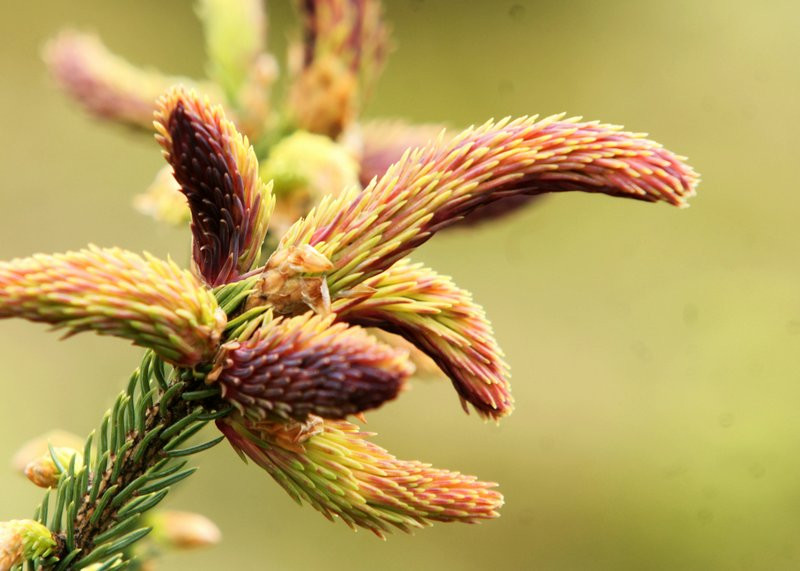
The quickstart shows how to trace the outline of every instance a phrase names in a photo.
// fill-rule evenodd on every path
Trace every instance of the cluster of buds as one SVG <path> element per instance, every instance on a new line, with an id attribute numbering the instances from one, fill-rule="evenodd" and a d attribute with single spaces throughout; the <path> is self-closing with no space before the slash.
<path id="1" fill-rule="evenodd" d="M 513 410 L 507 367 L 481 307 L 448 279 L 406 257 L 439 230 L 499 198 L 572 189 L 682 206 L 693 193 L 696 177 L 680 158 L 647 139 L 610 126 L 562 118 L 502 120 L 469 130 L 452 140 L 440 139 L 405 156 L 364 190 L 356 188 L 326 198 L 306 218 L 298 220 L 285 234 L 264 266 L 258 266 L 257 252 L 265 236 L 273 199 L 270 184 L 260 180 L 254 152 L 219 107 L 182 88 L 173 88 L 160 99 L 157 113 L 157 138 L 191 207 L 194 256 L 191 274 L 152 257 L 96 248 L 58 256 L 39 256 L 0 264 L 0 317 L 18 316 L 77 331 L 92 330 L 133 340 L 179 368 L 194 370 L 234 410 L 216 423 L 233 447 L 263 468 L 296 499 L 308 502 L 327 516 L 383 534 L 394 526 L 407 531 L 434 521 L 473 522 L 497 516 L 503 497 L 488 483 L 420 463 L 397 460 L 344 418 L 371 410 L 396 397 L 413 370 L 407 351 L 374 338 L 362 325 L 400 335 L 433 360 L 452 381 L 461 400 L 486 418 L 499 419 Z M 226 287 L 243 283 L 237 304 L 228 304 Z"/>
<path id="2" fill-rule="evenodd" d="M 192 263 L 188 271 L 149 255 L 92 246 L 80 251 L 0 262 L 0 318 L 19 317 L 65 329 L 70 334 L 86 331 L 123 338 L 149 350 L 153 360 L 172 365 L 178 390 L 188 384 L 199 409 L 146 411 L 153 389 L 147 389 L 142 409 L 119 413 L 144 425 L 156 415 L 187 414 L 187 423 L 199 417 L 207 405 L 221 433 L 242 457 L 249 457 L 299 502 L 307 502 L 327 517 L 383 535 L 394 528 L 409 531 L 437 522 L 476 522 L 496 517 L 504 499 L 492 483 L 415 461 L 400 460 L 378 446 L 350 420 L 399 396 L 421 354 L 451 381 L 465 410 L 496 421 L 513 412 L 508 368 L 482 308 L 451 280 L 407 257 L 440 230 L 484 216 L 497 216 L 544 193 L 578 191 L 685 207 L 699 180 L 683 159 L 643 136 L 611 125 L 560 116 L 493 120 L 450 137 L 433 126 L 358 122 L 358 110 L 383 64 L 388 39 L 378 0 L 312 0 L 301 3 L 302 40 L 293 51 L 293 74 L 286 114 L 279 118 L 267 98 L 276 69 L 265 49 L 266 21 L 258 0 L 202 0 L 199 12 L 206 25 L 212 85 L 210 98 L 184 86 L 171 87 L 154 103 L 155 131 L 168 168 L 143 204 L 151 211 L 192 223 Z M 136 69 L 106 51 L 98 41 L 70 33 L 52 43 L 47 56 L 62 85 L 94 114 L 141 126 L 148 124 L 153 87 L 174 80 Z M 38 485 L 51 486 L 63 479 L 63 465 L 92 467 L 74 445 L 32 456 L 25 471 Z M 162 537 L 175 544 L 217 540 L 212 528 L 184 516 L 161 516 Z M 44 556 L 41 540 L 33 556 L 20 546 L 21 527 L 6 525 L 8 561 Z M 168 532 L 177 520 L 198 532 L 192 540 Z M 165 393 L 158 406 L 166 408 L 176 392 L 161 379 Z M 179 422 L 167 434 L 189 425 Z"/>

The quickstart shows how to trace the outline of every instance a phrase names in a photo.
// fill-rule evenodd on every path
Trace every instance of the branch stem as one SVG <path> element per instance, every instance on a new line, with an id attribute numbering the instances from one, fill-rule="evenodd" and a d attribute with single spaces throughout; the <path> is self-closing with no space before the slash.
<path id="1" fill-rule="evenodd" d="M 203 385 L 194 370 L 172 369 L 149 350 L 132 376 L 126 391 L 120 394 L 111 410 L 107 411 L 101 424 L 99 439 L 92 433 L 87 440 L 83 465 L 65 467 L 56 489 L 48 492 L 35 516 L 52 530 L 58 546 L 46 560 L 29 562 L 29 568 L 60 571 L 81 569 L 95 563 L 103 563 L 103 569 L 117 570 L 129 567 L 134 544 L 150 532 L 144 514 L 162 501 L 173 485 L 191 476 L 196 468 L 184 469 L 186 461 L 184 457 L 210 448 L 221 440 L 186 446 L 185 442 L 199 432 L 212 419 L 227 412 L 216 392 Z"/>

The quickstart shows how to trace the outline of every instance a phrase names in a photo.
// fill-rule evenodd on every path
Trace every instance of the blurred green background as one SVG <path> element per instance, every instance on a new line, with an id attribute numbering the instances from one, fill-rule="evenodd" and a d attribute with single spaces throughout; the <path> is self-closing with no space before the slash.
<path id="1" fill-rule="evenodd" d="M 683 155 L 704 175 L 699 194 L 688 211 L 580 194 L 555 196 L 497 225 L 440 235 L 415 255 L 470 290 L 486 308 L 514 371 L 517 412 L 498 427 L 464 415 L 448 383 L 423 382 L 369 419 L 379 443 L 397 454 L 499 481 L 507 500 L 501 519 L 478 526 L 443 525 L 383 542 L 325 521 L 309 507 L 299 508 L 260 469 L 242 464 L 225 444 L 200 458 L 201 471 L 168 500 L 171 507 L 203 511 L 222 527 L 224 542 L 210 550 L 167 557 L 163 569 L 363 569 L 795 569 L 800 567 L 800 351 L 800 276 L 797 179 L 800 71 L 799 5 L 793 1 L 744 2 L 727 0 L 538 2 L 397 0 L 386 2 L 398 46 L 367 114 L 464 125 L 500 116 L 565 111 L 643 131 Z M 188 232 L 168 229 L 132 211 L 130 199 L 150 182 L 162 159 L 153 140 L 91 120 L 55 90 L 39 58 L 43 42 L 66 24 L 99 32 L 113 50 L 168 72 L 201 76 L 204 58 L 201 31 L 189 1 L 35 1 L 5 4 L 0 24 L 0 258 L 79 248 L 90 242 L 188 259 Z M 0 323 L 0 457 L 9 458 L 21 442 L 55 426 L 84 434 L 95 426 L 139 359 L 140 351 L 116 340 L 85 335 L 62 343 L 43 327 L 15 321 Z M 29 516 L 42 493 L 9 470 L 0 470 L 0 519 Z M 272 45 L 281 54 L 293 20 L 287 2 L 271 1 Z"/>

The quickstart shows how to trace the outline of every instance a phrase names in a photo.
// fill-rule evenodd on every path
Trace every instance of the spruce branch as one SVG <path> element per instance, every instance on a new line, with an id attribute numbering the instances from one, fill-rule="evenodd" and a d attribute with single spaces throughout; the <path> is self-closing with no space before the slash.
<path id="1" fill-rule="evenodd" d="M 98 428 L 81 444 L 50 443 L 49 451 L 16 462 L 34 484 L 49 488 L 33 519 L 0 523 L 0 571 L 28 562 L 29 569 L 140 569 L 148 556 L 141 543 L 145 538 L 185 545 L 211 543 L 219 534 L 203 518 L 154 512 L 172 488 L 197 472 L 188 459 L 226 440 L 241 457 L 251 459 L 299 502 L 307 502 L 327 517 L 383 536 L 393 529 L 411 531 L 438 522 L 475 523 L 497 517 L 504 500 L 493 483 L 419 462 L 397 459 L 348 420 L 396 398 L 414 369 L 407 348 L 385 333 L 400 335 L 451 379 L 461 399 L 486 418 L 498 420 L 513 410 L 508 368 L 482 308 L 449 279 L 406 258 L 438 231 L 468 219 L 503 212 L 545 192 L 580 191 L 685 206 L 699 179 L 684 159 L 641 135 L 614 126 L 560 117 L 505 119 L 470 128 L 451 138 L 423 126 L 367 124 L 359 136 L 358 111 L 384 61 L 389 38 L 379 0 L 307 0 L 297 3 L 303 19 L 303 38 L 282 117 L 275 117 L 268 98 L 274 75 L 265 45 L 267 23 L 259 0 L 202 0 L 200 7 L 219 104 L 177 85 L 153 103 L 152 86 L 172 80 L 140 71 L 85 36 L 64 36 L 49 48 L 52 70 L 66 89 L 94 114 L 141 126 L 153 105 L 157 137 L 169 165 L 139 206 L 163 218 L 192 222 L 192 268 L 183 271 L 173 263 L 115 248 L 100 248 L 0 262 L 0 318 L 22 317 L 74 333 L 88 331 L 125 338 L 147 351 Z M 207 441 L 196 438 L 212 420 L 222 434 Z M 277 198 L 277 224 L 268 229 Z"/>
<path id="2" fill-rule="evenodd" d="M 193 446 L 188 441 L 213 419 L 230 411 L 229 407 L 210 394 L 199 400 L 192 398 L 192 390 L 203 385 L 192 370 L 172 368 L 150 350 L 131 377 L 127 389 L 121 393 L 103 419 L 98 432 L 90 435 L 85 444 L 83 466 L 77 468 L 74 461 L 64 468 L 56 488 L 49 492 L 36 512 L 36 519 L 55 533 L 57 545 L 48 558 L 31 562 L 34 566 L 46 569 L 81 569 L 93 564 L 113 562 L 110 569 L 122 568 L 132 555 L 132 546 L 152 531 L 144 515 L 158 505 L 175 485 L 193 474 L 197 468 L 187 466 L 187 456 L 203 451 L 220 442 L 221 437 Z"/>

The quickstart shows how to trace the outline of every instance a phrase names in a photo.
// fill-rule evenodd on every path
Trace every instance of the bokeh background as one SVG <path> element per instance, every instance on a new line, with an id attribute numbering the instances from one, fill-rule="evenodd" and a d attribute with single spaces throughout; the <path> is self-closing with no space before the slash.
<path id="1" fill-rule="evenodd" d="M 579 194 L 555 196 L 498 224 L 439 236 L 415 255 L 470 290 L 486 308 L 513 369 L 517 412 L 498 427 L 464 415 L 448 383 L 419 382 L 398 401 L 370 416 L 369 426 L 391 452 L 499 481 L 507 502 L 501 519 L 478 526 L 443 525 L 383 542 L 327 522 L 308 507 L 298 508 L 260 469 L 242 464 L 225 444 L 200 458 L 201 471 L 169 498 L 168 506 L 202 511 L 217 521 L 226 537 L 218 548 L 165 558 L 163 569 L 513 569 L 797 569 L 800 565 L 800 298 L 798 146 L 800 119 L 800 6 L 794 1 L 489 1 L 388 0 L 397 48 L 367 114 L 464 125 L 500 116 L 564 111 L 642 131 L 689 158 L 704 177 L 699 194 L 688 211 Z M 188 259 L 188 232 L 168 229 L 132 211 L 130 198 L 148 184 L 162 160 L 153 140 L 93 121 L 56 91 L 39 57 L 43 42 L 66 24 L 99 32 L 114 51 L 169 72 L 201 76 L 204 57 L 201 32 L 189 1 L 36 1 L 3 4 L 0 33 L 0 258 L 79 248 L 90 242 Z M 0 457 L 9 458 L 21 442 L 55 426 L 83 434 L 94 428 L 141 353 L 113 339 L 84 335 L 62 343 L 41 326 L 3 321 L 0 325 Z M 41 493 L 8 469 L 0 469 L 0 519 L 29 516 Z M 280 54 L 293 21 L 287 1 L 271 1 L 272 45 Z"/>

